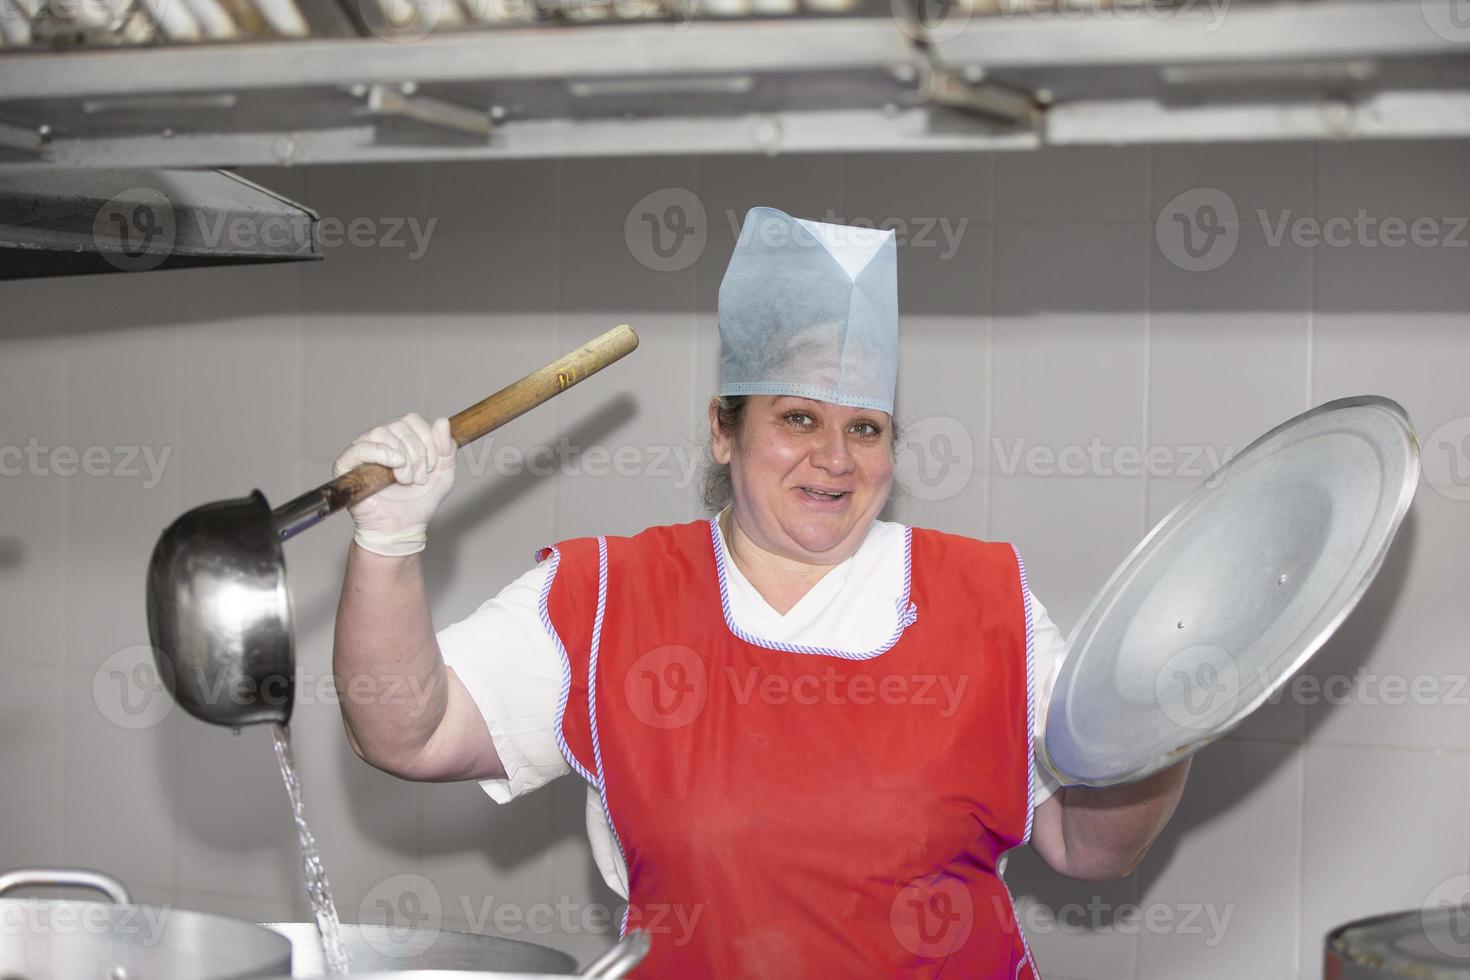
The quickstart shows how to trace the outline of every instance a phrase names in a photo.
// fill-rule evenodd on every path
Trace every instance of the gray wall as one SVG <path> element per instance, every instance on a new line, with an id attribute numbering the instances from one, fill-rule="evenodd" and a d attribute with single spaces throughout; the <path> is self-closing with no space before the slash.
<path id="1" fill-rule="evenodd" d="M 1470 475 L 1470 249 L 1441 245 L 1271 243 L 1278 221 L 1333 216 L 1435 220 L 1441 238 L 1469 211 L 1470 146 L 1419 144 L 1164 147 L 986 155 L 667 159 L 263 171 L 253 176 L 377 238 L 397 219 L 437 220 L 427 248 L 341 244 L 323 264 L 0 284 L 0 447 L 97 447 L 98 475 L 68 472 L 64 455 L 0 480 L 0 599 L 7 683 L 0 685 L 0 865 L 91 864 L 122 876 L 143 899 L 255 918 L 305 917 L 290 822 L 265 729 L 232 733 L 121 695 L 146 654 L 142 569 L 157 532 L 187 506 L 260 487 L 276 502 L 327 477 L 332 458 L 360 430 L 410 409 L 447 414 L 621 320 L 639 329 L 643 347 L 629 360 L 497 433 L 495 445 L 624 448 L 626 475 L 592 475 L 580 459 L 547 477 L 478 456 L 433 526 L 429 564 L 436 622 L 453 622 L 528 566 L 533 548 L 573 534 L 614 533 L 698 517 L 697 489 L 669 459 L 701 450 L 704 404 L 716 381 L 715 295 L 737 217 L 756 203 L 827 221 L 899 221 L 916 237 L 901 250 L 904 353 L 899 410 L 911 433 L 899 519 L 1018 543 L 1039 596 L 1065 631 L 1128 549 L 1205 473 L 1199 458 L 1240 448 L 1273 424 L 1329 398 L 1370 391 L 1398 398 L 1416 419 L 1429 475 L 1380 580 L 1310 669 L 1319 678 L 1366 676 L 1329 700 L 1302 688 L 1200 755 L 1180 813 L 1135 877 L 1100 886 L 1063 881 L 1025 855 L 1011 869 L 1043 972 L 1066 978 L 1317 978 L 1323 931 L 1348 918 L 1420 905 L 1470 871 L 1470 690 L 1465 689 Z M 309 809 L 345 919 L 380 918 L 415 874 L 432 881 L 448 925 L 560 903 L 561 934 L 517 933 L 583 950 L 603 942 L 576 924 L 579 911 L 607 902 L 583 840 L 582 787 L 570 779 L 503 808 L 470 785 L 412 785 L 376 772 L 350 755 L 334 707 L 314 686 L 329 673 L 331 626 L 350 522 L 341 518 L 288 545 L 304 691 L 293 723 Z M 1202 186 L 1223 190 L 1241 218 L 1203 271 L 1190 271 L 1168 233 L 1170 200 Z M 708 231 L 658 272 L 633 209 L 649 193 L 656 214 L 679 186 L 698 194 Z M 169 453 L 157 483 L 119 447 Z M 1091 454 L 1080 475 L 1057 473 L 1046 459 L 1066 450 Z M 1155 472 L 1139 473 L 1129 453 L 1157 446 Z M 1418 684 L 1416 704 L 1382 682 Z"/>

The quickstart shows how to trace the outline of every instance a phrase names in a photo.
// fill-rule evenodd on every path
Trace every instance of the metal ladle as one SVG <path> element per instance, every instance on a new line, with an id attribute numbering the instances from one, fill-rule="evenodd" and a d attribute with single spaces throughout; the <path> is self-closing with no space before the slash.
<path id="1" fill-rule="evenodd" d="M 231 727 L 260 723 L 287 723 L 294 703 L 294 649 L 291 602 L 286 583 L 282 542 L 394 483 L 392 469 L 376 464 L 364 464 L 273 510 L 258 489 L 246 497 L 208 503 L 184 513 L 163 532 L 152 554 L 147 575 L 147 620 L 157 666 L 166 689 L 188 713 L 208 723 Z M 626 323 L 506 387 L 449 419 L 455 445 L 462 447 L 564 391 L 636 349 L 639 339 Z"/>

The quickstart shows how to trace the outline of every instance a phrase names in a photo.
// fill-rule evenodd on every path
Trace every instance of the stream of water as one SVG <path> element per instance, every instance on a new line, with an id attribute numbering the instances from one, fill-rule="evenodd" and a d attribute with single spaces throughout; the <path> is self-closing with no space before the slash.
<path id="1" fill-rule="evenodd" d="M 336 975 L 348 974 L 349 966 L 342 940 L 339 919 L 325 871 L 315 840 L 306 822 L 299 778 L 294 762 L 288 727 L 276 723 L 273 727 L 274 747 L 297 827 L 304 879 L 316 923 L 320 932 L 328 973 Z"/>

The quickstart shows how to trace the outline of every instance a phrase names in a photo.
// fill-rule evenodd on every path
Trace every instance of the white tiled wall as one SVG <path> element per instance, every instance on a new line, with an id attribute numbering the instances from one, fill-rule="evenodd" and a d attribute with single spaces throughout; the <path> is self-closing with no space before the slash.
<path id="1" fill-rule="evenodd" d="M 333 456 L 362 429 L 406 410 L 447 414 L 619 321 L 639 329 L 641 350 L 603 375 L 493 434 L 496 446 L 701 447 L 719 354 L 712 311 L 736 216 L 761 203 L 822 220 L 900 222 L 919 238 L 900 249 L 904 355 L 899 397 L 911 486 L 892 505 L 898 519 L 1018 543 L 1039 596 L 1066 631 L 1113 566 L 1199 479 L 1190 457 L 1236 451 L 1273 424 L 1332 396 L 1373 391 L 1400 399 L 1416 420 L 1429 473 L 1398 545 L 1362 606 L 1308 670 L 1324 683 L 1364 675 L 1345 704 L 1284 699 L 1202 754 L 1178 815 L 1133 878 L 1099 885 L 1062 880 L 1024 853 L 1009 871 L 1042 969 L 1050 979 L 1318 978 L 1323 931 L 1349 918 L 1418 905 L 1442 882 L 1470 870 L 1470 607 L 1470 371 L 1470 248 L 1273 246 L 1266 231 L 1281 215 L 1451 218 L 1470 213 L 1470 145 L 1412 143 L 1099 149 L 1034 154 L 617 160 L 261 171 L 252 176 L 334 217 L 435 219 L 426 255 L 410 262 L 407 248 L 339 246 L 320 264 L 0 284 L 0 446 L 144 447 L 170 453 L 156 487 L 135 476 L 0 476 L 0 612 L 7 626 L 0 704 L 0 865 L 91 864 L 121 875 L 143 899 L 256 918 L 304 917 L 289 819 L 265 730 L 213 730 L 175 711 L 143 729 L 116 702 L 130 649 L 145 643 L 142 570 L 157 532 L 185 507 L 259 487 L 276 502 L 327 477 Z M 381 774 L 351 756 L 330 699 L 302 700 L 293 721 L 309 807 L 345 919 L 381 919 L 385 879 L 420 874 L 438 891 L 447 926 L 467 928 L 501 905 L 610 903 L 583 841 L 583 791 L 570 780 L 501 808 L 471 785 L 412 785 Z M 527 566 L 535 545 L 589 532 L 623 533 L 699 515 L 699 484 L 677 468 L 628 476 L 496 474 L 487 449 L 437 519 L 428 570 L 437 622 L 459 618 Z M 348 524 L 342 518 L 288 545 L 302 672 L 324 677 Z M 1164 203 L 1195 187 L 1219 187 L 1237 204 L 1239 246 L 1214 272 L 1184 272 L 1155 243 L 1155 219 Z M 705 206 L 708 241 L 698 262 L 674 272 L 649 271 L 625 238 L 631 207 L 670 186 L 691 189 Z M 1105 465 L 1071 477 L 1026 464 L 1031 449 L 1168 447 L 1176 469 L 1144 475 Z M 1399 704 L 1372 685 L 1391 675 L 1434 688 L 1426 703 Z M 576 930 L 537 938 L 587 952 L 605 940 Z"/>

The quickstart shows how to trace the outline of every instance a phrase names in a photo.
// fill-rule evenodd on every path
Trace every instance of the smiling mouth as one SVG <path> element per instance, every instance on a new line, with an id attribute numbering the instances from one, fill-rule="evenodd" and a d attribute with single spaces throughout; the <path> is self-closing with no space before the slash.
<path id="1" fill-rule="evenodd" d="M 838 500 L 850 494 L 850 491 L 827 491 L 809 487 L 798 487 L 802 492 L 818 499 L 831 500 Z"/>

